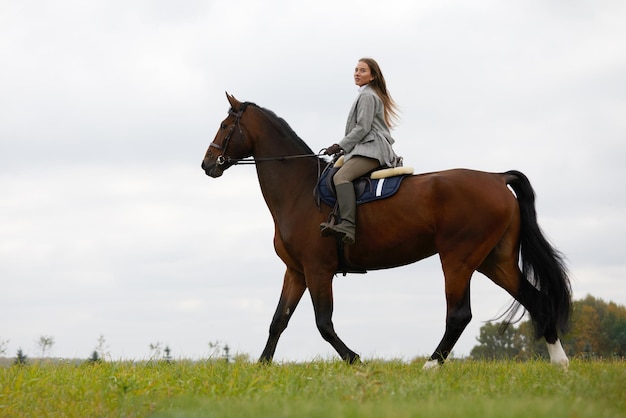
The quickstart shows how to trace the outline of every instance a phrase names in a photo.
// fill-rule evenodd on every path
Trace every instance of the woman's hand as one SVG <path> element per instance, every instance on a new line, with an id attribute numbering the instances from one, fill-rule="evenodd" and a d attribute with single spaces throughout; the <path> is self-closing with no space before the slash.
<path id="1" fill-rule="evenodd" d="M 334 144 L 327 148 L 326 147 L 325 154 L 327 155 L 331 155 L 336 154 L 344 150 L 337 144 Z"/>

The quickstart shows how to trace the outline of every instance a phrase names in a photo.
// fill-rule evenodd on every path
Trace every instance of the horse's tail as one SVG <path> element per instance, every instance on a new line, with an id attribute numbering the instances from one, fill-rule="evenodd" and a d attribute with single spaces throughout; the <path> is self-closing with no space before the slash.
<path id="1" fill-rule="evenodd" d="M 563 333 L 568 329 L 571 310 L 571 290 L 563 255 L 549 243 L 538 225 L 535 207 L 535 193 L 527 177 L 521 172 L 512 170 L 503 174 L 506 182 L 516 194 L 520 210 L 521 223 L 520 228 L 520 249 L 522 264 L 522 278 L 532 284 L 542 295 L 543 302 L 535 301 L 536 315 L 531 315 L 534 324 L 537 337 L 545 335 L 547 330 Z"/>

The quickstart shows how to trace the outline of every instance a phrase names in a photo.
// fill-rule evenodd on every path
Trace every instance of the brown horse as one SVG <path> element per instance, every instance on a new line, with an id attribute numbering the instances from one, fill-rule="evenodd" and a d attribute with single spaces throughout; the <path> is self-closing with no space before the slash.
<path id="1" fill-rule="evenodd" d="M 482 273 L 508 292 L 515 300 L 510 310 L 509 322 L 521 304 L 530 314 L 538 337 L 545 337 L 552 362 L 567 366 L 568 360 L 557 336 L 568 326 L 571 303 L 571 290 L 562 257 L 543 236 L 536 219 L 533 188 L 521 172 L 491 173 L 460 169 L 410 176 L 404 180 L 398 192 L 389 198 L 358 206 L 356 244 L 345 248 L 345 261 L 366 270 L 383 269 L 409 264 L 438 253 L 444 274 L 447 309 L 445 332 L 441 341 L 423 368 L 430 368 L 443 363 L 472 317 L 470 305 L 470 280 L 475 270 Z M 333 306 L 332 281 L 340 263 L 335 239 L 320 237 L 319 224 L 327 219 L 331 208 L 323 204 L 319 207 L 313 196 L 320 168 L 327 163 L 310 149 L 283 120 L 270 111 L 248 102 L 242 103 L 226 94 L 231 107 L 201 163 L 206 175 L 216 178 L 233 165 L 247 162 L 255 164 L 262 193 L 275 223 L 274 247 L 286 267 L 281 295 L 269 329 L 269 338 L 260 358 L 262 362 L 271 362 L 279 339 L 306 289 L 310 291 L 318 330 L 343 359 L 351 363 L 359 360 L 358 355 L 344 344 L 335 332 L 332 320 Z"/>

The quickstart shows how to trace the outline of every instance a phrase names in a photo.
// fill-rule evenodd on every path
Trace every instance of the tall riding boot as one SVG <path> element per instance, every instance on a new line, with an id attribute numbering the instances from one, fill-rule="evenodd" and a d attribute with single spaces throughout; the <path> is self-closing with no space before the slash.
<path id="1" fill-rule="evenodd" d="M 339 206 L 339 212 L 342 220 L 341 223 L 334 225 L 330 225 L 326 223 L 321 224 L 322 236 L 327 236 L 331 233 L 341 238 L 344 243 L 348 245 L 354 244 L 355 240 L 356 208 L 356 198 L 353 183 L 343 183 L 336 186 L 337 201 Z"/>

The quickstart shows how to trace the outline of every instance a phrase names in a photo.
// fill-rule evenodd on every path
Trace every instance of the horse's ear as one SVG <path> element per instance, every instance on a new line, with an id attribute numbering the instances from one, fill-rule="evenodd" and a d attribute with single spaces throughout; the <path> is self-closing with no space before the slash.
<path id="1" fill-rule="evenodd" d="M 234 110 L 238 111 L 241 104 L 234 96 L 230 95 L 226 92 L 226 96 L 231 106 Z"/>

